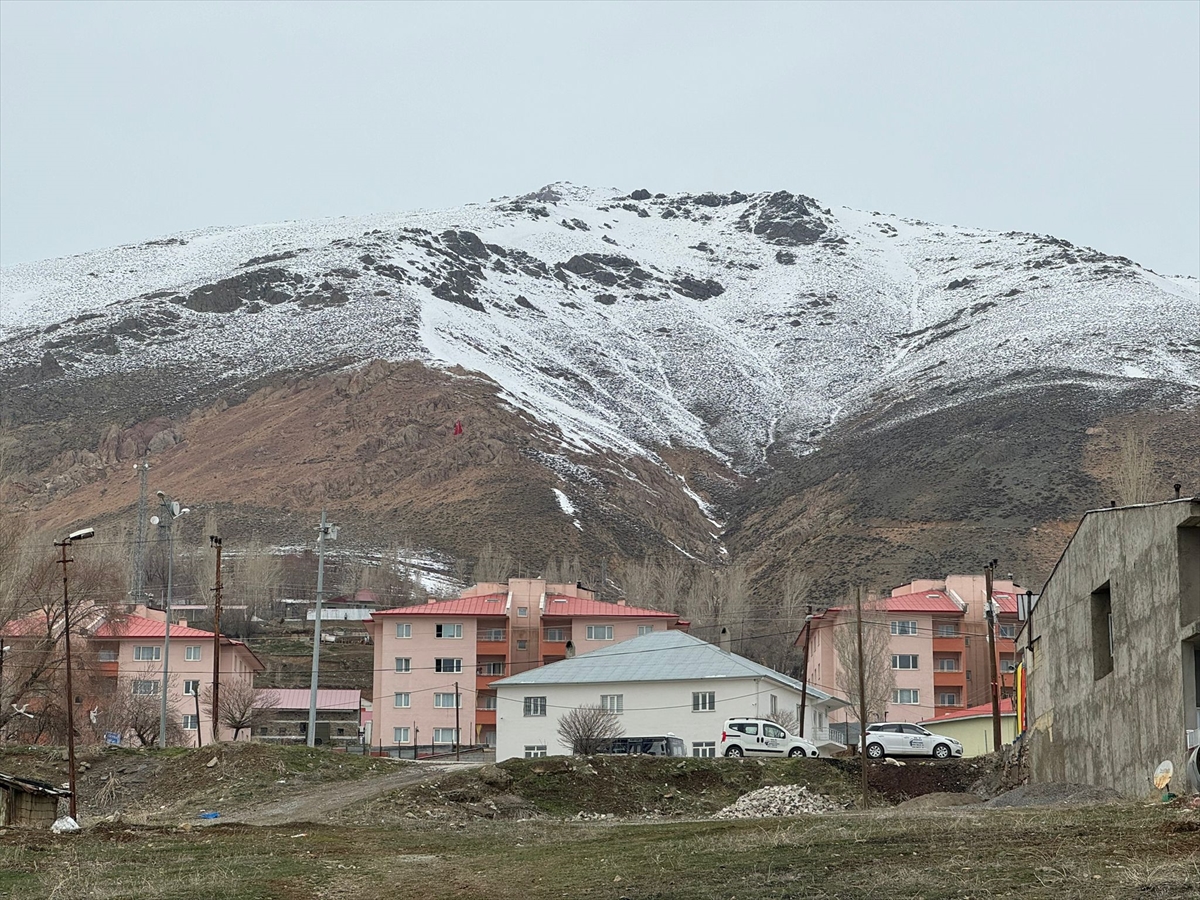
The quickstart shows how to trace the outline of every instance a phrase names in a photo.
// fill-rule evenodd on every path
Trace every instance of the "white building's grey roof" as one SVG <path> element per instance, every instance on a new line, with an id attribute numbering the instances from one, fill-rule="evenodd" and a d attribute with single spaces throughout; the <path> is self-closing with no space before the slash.
<path id="1" fill-rule="evenodd" d="M 533 685 L 679 681 L 684 680 L 765 678 L 800 692 L 806 688 L 800 681 L 678 630 L 653 632 L 493 682 L 494 687 Z M 847 705 L 843 701 L 811 686 L 807 686 L 808 696 L 817 702 L 830 701 L 834 706 Z"/>

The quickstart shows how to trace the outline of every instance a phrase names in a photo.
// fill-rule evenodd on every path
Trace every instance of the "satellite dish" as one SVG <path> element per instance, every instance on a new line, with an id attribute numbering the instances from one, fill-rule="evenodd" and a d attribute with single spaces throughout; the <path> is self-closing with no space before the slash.
<path id="1" fill-rule="evenodd" d="M 155 515 L 150 517 L 150 523 L 157 526 L 160 522 L 159 516 Z"/>
<path id="2" fill-rule="evenodd" d="M 567 641 L 565 648 L 565 654 L 568 659 L 575 657 L 576 649 L 573 641 Z"/>
<path id="3" fill-rule="evenodd" d="M 1165 790 L 1169 785 L 1174 773 L 1173 763 L 1169 760 L 1165 760 L 1159 764 L 1154 773 L 1153 778 L 1154 787 L 1158 790 Z"/>

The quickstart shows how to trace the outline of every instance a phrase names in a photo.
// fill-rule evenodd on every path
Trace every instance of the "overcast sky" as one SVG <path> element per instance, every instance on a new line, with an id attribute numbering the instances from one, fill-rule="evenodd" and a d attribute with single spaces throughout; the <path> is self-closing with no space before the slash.
<path id="1" fill-rule="evenodd" d="M 105 247 L 198 227 L 444 207 L 526 192 L 552 181 L 670 192 L 793 190 L 831 204 L 885 211 L 943 223 L 1048 233 L 1138 261 L 1164 274 L 1200 275 L 1200 3 L 692 4 L 683 3 L 437 4 L 5 2 L 0 3 L 0 262 L 7 264 Z"/>

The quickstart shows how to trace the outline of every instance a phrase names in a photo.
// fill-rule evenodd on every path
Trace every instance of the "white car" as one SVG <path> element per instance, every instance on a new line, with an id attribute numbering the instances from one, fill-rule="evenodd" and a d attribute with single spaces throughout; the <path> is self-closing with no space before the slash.
<path id="1" fill-rule="evenodd" d="M 778 724 L 766 719 L 754 718 L 732 718 L 725 722 L 718 751 L 724 756 L 731 757 L 753 756 L 762 757 L 817 757 L 819 752 L 816 746 L 807 740 L 790 734 Z"/>
<path id="2" fill-rule="evenodd" d="M 885 756 L 916 755 L 930 756 L 939 759 L 963 756 L 963 745 L 955 739 L 930 732 L 919 725 L 907 723 L 878 723 L 868 725 L 866 739 L 866 756 L 871 759 L 879 759 Z"/>

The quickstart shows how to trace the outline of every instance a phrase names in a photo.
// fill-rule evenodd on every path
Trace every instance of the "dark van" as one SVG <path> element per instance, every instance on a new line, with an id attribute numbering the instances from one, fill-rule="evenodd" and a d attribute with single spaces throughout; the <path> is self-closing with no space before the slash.
<path id="1" fill-rule="evenodd" d="M 677 757 L 687 757 L 687 749 L 683 740 L 673 735 L 663 736 L 631 737 L 617 738 L 603 744 L 597 749 L 597 753 L 617 755 L 643 755 Z"/>

